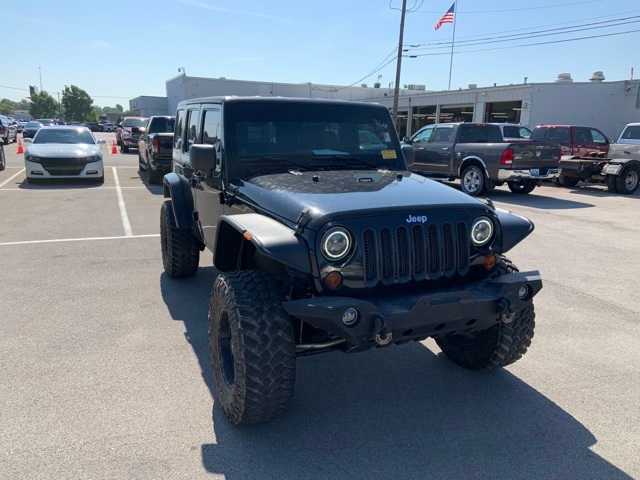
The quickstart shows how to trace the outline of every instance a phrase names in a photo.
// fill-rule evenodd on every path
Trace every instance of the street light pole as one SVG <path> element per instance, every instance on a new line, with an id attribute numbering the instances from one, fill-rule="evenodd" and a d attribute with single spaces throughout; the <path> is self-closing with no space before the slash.
<path id="1" fill-rule="evenodd" d="M 400 88 L 401 69 L 403 50 L 403 42 L 407 0 L 403 0 L 402 3 L 401 17 L 399 37 L 398 51 L 395 83 L 393 107 L 393 120 L 397 130 L 398 124 L 398 112 Z"/>

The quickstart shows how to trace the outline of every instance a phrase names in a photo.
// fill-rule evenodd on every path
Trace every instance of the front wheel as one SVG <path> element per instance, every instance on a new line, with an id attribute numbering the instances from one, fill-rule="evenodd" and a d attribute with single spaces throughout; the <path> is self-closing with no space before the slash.
<path id="1" fill-rule="evenodd" d="M 616 182 L 617 192 L 626 195 L 630 195 L 634 193 L 638 188 L 640 184 L 640 169 L 636 166 L 629 166 L 622 171 L 620 175 L 616 178 Z"/>
<path id="2" fill-rule="evenodd" d="M 461 177 L 461 185 L 462 191 L 472 196 L 481 196 L 485 190 L 486 182 L 484 173 L 480 167 L 476 165 L 472 165 L 465 168 Z"/>
<path id="3" fill-rule="evenodd" d="M 532 181 L 524 181 L 520 182 L 508 182 L 508 186 L 511 192 L 519 194 L 528 194 L 532 192 L 537 186 L 536 182 Z"/>
<path id="4" fill-rule="evenodd" d="M 568 188 L 572 188 L 576 186 L 579 182 L 579 178 L 573 177 L 569 177 L 562 175 L 561 175 L 558 180 L 560 184 L 561 185 Z"/>
<path id="5" fill-rule="evenodd" d="M 471 334 L 452 334 L 444 337 L 436 338 L 437 344 L 448 358 L 461 367 L 472 370 L 491 370 L 512 364 L 522 358 L 530 346 L 534 335 L 535 325 L 535 315 L 533 301 L 529 300 L 524 308 L 511 314 L 501 314 L 496 325 L 479 333 Z M 509 262 L 506 262 L 500 267 L 504 273 L 516 272 L 517 268 Z"/>
<path id="6" fill-rule="evenodd" d="M 296 367 L 296 357 L 293 324 L 281 305 L 282 300 L 279 286 L 270 275 L 257 271 L 240 271 L 219 274 L 214 284 L 209 310 L 209 343 L 216 399 L 229 421 L 235 425 L 262 423 L 270 420 L 285 412 L 294 391 Z"/>
<path id="7" fill-rule="evenodd" d="M 199 265 L 199 258 L 200 250 L 195 238 L 190 230 L 181 229 L 176 226 L 171 200 L 168 200 L 163 203 L 161 210 L 161 240 L 162 258 L 164 270 L 171 278 L 179 278 L 191 276 L 195 274 Z"/>

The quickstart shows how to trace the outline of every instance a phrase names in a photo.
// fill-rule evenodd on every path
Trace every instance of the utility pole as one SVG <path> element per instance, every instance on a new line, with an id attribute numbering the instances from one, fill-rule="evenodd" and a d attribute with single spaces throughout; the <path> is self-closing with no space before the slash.
<path id="1" fill-rule="evenodd" d="M 43 90 L 42 75 L 42 69 L 40 65 L 38 67 L 39 72 L 39 76 L 40 92 L 44 91 Z"/>
<path id="2" fill-rule="evenodd" d="M 404 27 L 405 25 L 406 8 L 407 0 L 402 1 L 401 19 L 400 26 L 398 50 L 396 74 L 394 93 L 393 110 L 393 120 L 397 130 L 398 124 L 398 112 L 400 88 L 401 73 L 401 69 L 403 50 Z"/>

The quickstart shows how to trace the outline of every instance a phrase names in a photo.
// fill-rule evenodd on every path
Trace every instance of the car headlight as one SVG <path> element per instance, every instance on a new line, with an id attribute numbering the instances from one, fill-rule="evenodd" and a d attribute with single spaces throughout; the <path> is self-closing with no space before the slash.
<path id="1" fill-rule="evenodd" d="M 352 241 L 350 233 L 345 228 L 337 227 L 329 230 L 323 235 L 321 245 L 321 251 L 326 258 L 331 261 L 339 261 L 348 255 L 352 246 Z"/>
<path id="2" fill-rule="evenodd" d="M 492 239 L 494 230 L 493 222 L 489 218 L 481 217 L 475 221 L 471 230 L 471 235 L 472 243 L 476 246 L 480 247 L 485 245 Z"/>

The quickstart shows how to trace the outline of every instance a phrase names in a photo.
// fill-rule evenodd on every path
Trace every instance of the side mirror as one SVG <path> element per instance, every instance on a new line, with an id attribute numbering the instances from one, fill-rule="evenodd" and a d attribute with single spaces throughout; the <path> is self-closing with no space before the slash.
<path id="1" fill-rule="evenodd" d="M 202 173 L 206 176 L 210 175 L 216 166 L 217 158 L 216 152 L 213 145 L 203 144 L 194 144 L 190 146 L 189 156 L 191 165 L 193 169 Z"/>

